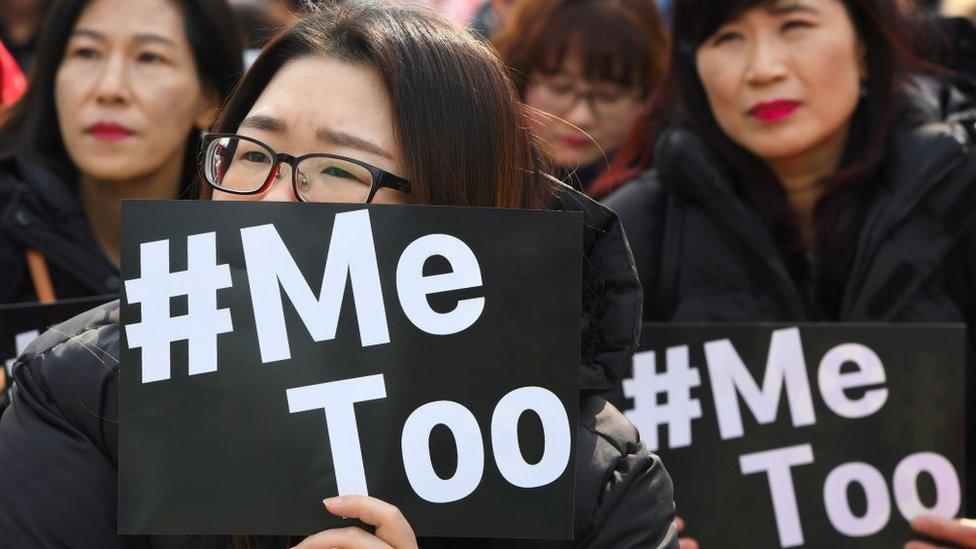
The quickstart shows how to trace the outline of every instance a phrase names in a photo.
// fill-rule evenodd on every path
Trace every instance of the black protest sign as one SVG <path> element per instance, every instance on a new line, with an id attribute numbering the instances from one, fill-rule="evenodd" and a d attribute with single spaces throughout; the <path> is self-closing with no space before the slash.
<path id="1" fill-rule="evenodd" d="M 636 424 L 645 442 L 661 456 L 674 480 L 678 512 L 688 523 L 687 534 L 699 540 L 703 547 L 900 547 L 911 538 L 907 520 L 925 511 L 951 518 L 963 510 L 965 427 L 964 397 L 965 331 L 963 326 L 714 324 L 678 325 L 645 324 L 642 351 L 635 355 L 633 376 L 623 382 L 625 414 Z"/>
<path id="2" fill-rule="evenodd" d="M 97 296 L 95 297 L 64 300 L 49 304 L 31 303 L 0 305 L 0 367 L 0 412 L 4 409 L 9 401 L 7 393 L 10 369 L 16 359 L 37 336 L 52 327 L 77 315 L 115 298 L 114 296 Z"/>
<path id="3" fill-rule="evenodd" d="M 324 512 L 321 499 L 338 494 L 366 493 L 397 505 L 420 536 L 572 538 L 573 528 L 575 422 L 578 412 L 580 287 L 582 220 L 578 214 L 446 207 L 218 202 L 125 202 L 123 209 L 123 277 L 126 281 L 121 320 L 126 340 L 121 351 L 120 404 L 119 533 L 300 535 L 347 523 Z"/>

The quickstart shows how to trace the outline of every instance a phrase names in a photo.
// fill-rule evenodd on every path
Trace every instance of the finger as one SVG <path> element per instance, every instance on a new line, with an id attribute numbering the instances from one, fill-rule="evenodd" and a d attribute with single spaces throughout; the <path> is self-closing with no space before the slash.
<path id="1" fill-rule="evenodd" d="M 326 530 L 308 537 L 291 549 L 393 549 L 392 547 L 375 536 L 357 527 L 346 527 Z"/>
<path id="2" fill-rule="evenodd" d="M 680 517 L 676 517 L 675 520 L 676 528 L 678 532 L 682 532 L 685 528 L 685 524 L 684 520 Z"/>
<path id="3" fill-rule="evenodd" d="M 943 547 L 930 544 L 925 542 L 915 541 L 911 541 L 904 546 L 904 549 L 948 549 Z"/>
<path id="4" fill-rule="evenodd" d="M 911 527 L 918 532 L 942 540 L 969 548 L 976 548 L 976 528 L 971 521 L 965 522 L 928 515 L 919 517 L 911 521 Z"/>
<path id="5" fill-rule="evenodd" d="M 375 534 L 380 539 L 398 549 L 417 549 L 416 537 L 409 523 L 397 507 L 373 497 L 351 495 L 331 498 L 327 499 L 323 502 L 330 513 L 344 517 L 354 517 L 377 528 Z"/>
<path id="6" fill-rule="evenodd" d="M 680 549 L 699 549 L 699 544 L 695 539 L 691 538 L 679 538 L 679 545 Z"/>

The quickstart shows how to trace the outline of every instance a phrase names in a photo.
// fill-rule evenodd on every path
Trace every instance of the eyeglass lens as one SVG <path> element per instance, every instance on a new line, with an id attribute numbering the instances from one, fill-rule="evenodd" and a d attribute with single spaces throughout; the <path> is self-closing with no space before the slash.
<path id="1" fill-rule="evenodd" d="M 208 179 L 218 188 L 232 192 L 249 193 L 258 191 L 277 168 L 276 179 L 291 184 L 291 167 L 287 165 L 276 166 L 274 162 L 275 153 L 259 143 L 234 137 L 223 137 L 215 140 L 208 146 L 204 166 Z M 309 156 L 298 163 L 298 176 L 295 188 L 301 199 L 310 202 L 366 202 L 373 182 L 373 174 L 365 167 L 350 161 L 324 156 Z"/>

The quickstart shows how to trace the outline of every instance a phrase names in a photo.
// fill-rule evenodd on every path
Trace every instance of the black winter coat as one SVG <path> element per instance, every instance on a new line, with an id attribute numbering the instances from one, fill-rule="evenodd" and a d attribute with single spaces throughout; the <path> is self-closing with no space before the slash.
<path id="1" fill-rule="evenodd" d="M 194 548 L 229 547 L 228 538 L 200 537 L 121 537 L 116 535 L 118 443 L 118 389 L 117 382 L 119 337 L 118 302 L 102 306 L 65 323 L 37 339 L 13 366 L 12 403 L 0 420 L 0 537 L 3 547 Z M 641 314 L 641 294 L 632 260 L 615 215 L 586 198 L 562 189 L 561 208 L 584 211 L 585 240 L 582 367 L 580 415 L 577 432 L 575 543 L 502 540 L 420 540 L 421 547 L 630 548 L 677 548 L 671 480 L 658 458 L 649 453 L 632 425 L 616 409 L 594 394 L 613 386 L 623 374 L 635 346 Z M 257 539 L 258 547 L 288 548 L 289 539 Z"/>
<path id="2" fill-rule="evenodd" d="M 660 138 L 655 153 L 658 168 L 625 185 L 607 200 L 626 229 L 645 291 L 645 319 L 657 321 L 772 321 L 969 322 L 971 349 L 976 321 L 976 151 L 973 147 L 976 113 L 969 96 L 931 81 L 920 81 L 892 132 L 879 172 L 877 186 L 864 210 L 853 259 L 847 270 L 837 316 L 823 316 L 824 307 L 793 278 L 769 228 L 736 192 L 725 169 L 694 134 L 677 125 Z M 976 450 L 971 437 L 969 456 Z M 976 394 L 970 386 L 970 403 Z"/>
<path id="3" fill-rule="evenodd" d="M 38 301 L 28 270 L 24 252 L 29 249 L 36 250 L 45 256 L 57 299 L 113 294 L 119 291 L 118 272 L 95 241 L 87 220 L 75 195 L 74 186 L 65 181 L 64 177 L 42 162 L 23 156 L 0 161 L 0 304 Z"/>

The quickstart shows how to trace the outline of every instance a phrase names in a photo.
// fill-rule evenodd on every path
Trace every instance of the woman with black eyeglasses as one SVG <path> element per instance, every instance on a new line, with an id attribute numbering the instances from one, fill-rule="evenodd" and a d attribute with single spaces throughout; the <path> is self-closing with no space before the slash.
<path id="1" fill-rule="evenodd" d="M 676 547 L 671 481 L 660 463 L 639 440 L 635 429 L 619 412 L 596 395 L 618 381 L 633 349 L 640 319 L 641 296 L 623 236 L 612 213 L 551 179 L 526 127 L 521 105 L 500 61 L 467 32 L 425 12 L 389 3 L 348 1 L 305 20 L 269 44 L 219 115 L 214 133 L 203 138 L 203 195 L 218 200 L 370 202 L 582 211 L 584 217 L 583 352 L 576 480 L 575 542 L 558 543 L 515 540 L 416 540 L 408 520 L 390 504 L 363 496 L 330 499 L 324 512 L 360 519 L 377 527 L 373 533 L 354 528 L 328 530 L 304 539 L 121 537 L 116 535 L 117 438 L 117 365 L 106 357 L 119 356 L 118 303 L 107 305 L 74 319 L 38 340 L 15 364 L 13 402 L 0 422 L 0 463 L 11 464 L 0 475 L 0 539 L 11 546 L 174 547 L 288 547 L 301 540 L 300 548 L 528 547 Z"/>

